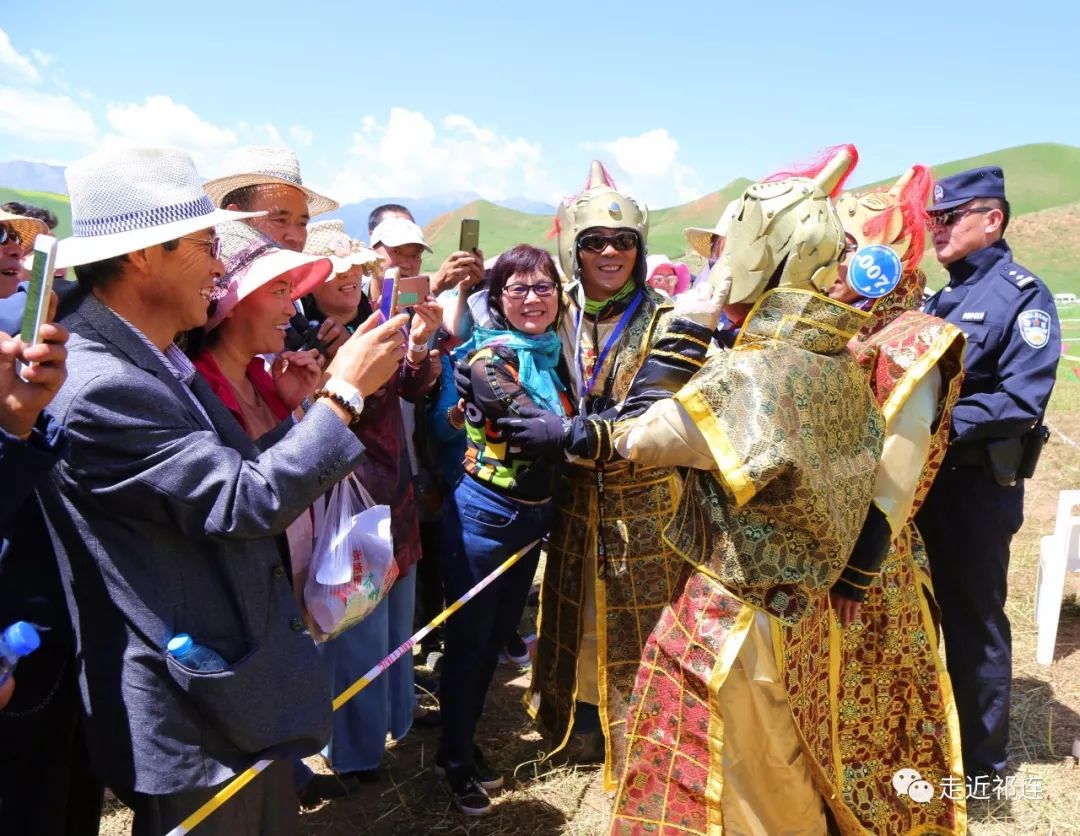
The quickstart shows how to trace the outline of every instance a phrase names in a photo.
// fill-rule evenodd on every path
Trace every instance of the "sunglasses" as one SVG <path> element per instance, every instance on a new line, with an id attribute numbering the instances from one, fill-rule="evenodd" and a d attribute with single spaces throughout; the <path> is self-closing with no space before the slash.
<path id="1" fill-rule="evenodd" d="M 556 290 L 556 284 L 547 280 L 533 284 L 516 284 L 504 286 L 503 293 L 512 299 L 519 300 L 524 300 L 531 290 L 538 298 L 544 298 L 552 296 Z"/>
<path id="2" fill-rule="evenodd" d="M 221 240 L 216 236 L 210 239 L 187 236 L 181 236 L 180 240 L 189 240 L 208 248 L 210 257 L 214 260 L 218 260 L 221 253 Z"/>
<path id="3" fill-rule="evenodd" d="M 638 244 L 638 239 L 635 233 L 627 231 L 623 231 L 612 235 L 605 235 L 598 233 L 591 233 L 583 235 L 578 239 L 578 249 L 593 253 L 602 253 L 610 244 L 618 251 L 625 252 L 636 248 Z"/>
<path id="4" fill-rule="evenodd" d="M 971 208 L 959 208 L 930 215 L 928 218 L 927 224 L 930 229 L 944 229 L 952 226 L 968 214 L 981 214 L 993 211 L 993 207 L 975 207 Z"/>
<path id="5" fill-rule="evenodd" d="M 0 224 L 0 246 L 10 243 L 9 242 L 25 246 L 25 243 L 19 233 L 14 229 L 4 224 Z"/>

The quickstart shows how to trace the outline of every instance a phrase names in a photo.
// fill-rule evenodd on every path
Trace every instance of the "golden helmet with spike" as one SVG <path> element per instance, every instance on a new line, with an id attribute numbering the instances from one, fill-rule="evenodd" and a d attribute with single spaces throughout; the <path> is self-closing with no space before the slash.
<path id="1" fill-rule="evenodd" d="M 740 211 L 731 221 L 722 258 L 731 271 L 732 281 L 729 303 L 752 303 L 771 286 L 825 292 L 831 287 L 836 276 L 839 259 L 845 248 L 845 235 L 831 198 L 837 194 L 859 158 L 854 146 L 846 145 L 830 150 L 822 163 L 802 172 L 784 172 L 751 186 L 744 192 Z"/>
<path id="2" fill-rule="evenodd" d="M 618 190 L 601 162 L 594 160 L 584 189 L 578 194 L 563 201 L 558 208 L 555 224 L 558 240 L 558 255 L 563 272 L 569 278 L 579 277 L 576 241 L 581 233 L 591 228 L 601 227 L 631 230 L 637 234 L 639 243 L 634 275 L 635 281 L 644 282 L 648 223 L 648 208 Z"/>
<path id="3" fill-rule="evenodd" d="M 932 185 L 930 173 L 924 166 L 916 165 L 910 168 L 889 188 L 862 194 L 846 192 L 837 199 L 837 210 L 846 232 L 855 238 L 859 247 L 875 244 L 880 244 L 891 247 L 904 264 L 905 273 L 917 268 L 925 247 L 926 207 Z"/>

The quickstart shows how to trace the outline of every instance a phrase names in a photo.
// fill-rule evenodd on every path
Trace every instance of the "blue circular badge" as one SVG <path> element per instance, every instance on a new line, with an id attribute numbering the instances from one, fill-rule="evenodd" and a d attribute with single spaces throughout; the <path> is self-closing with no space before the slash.
<path id="1" fill-rule="evenodd" d="M 860 248 L 853 256 L 847 272 L 847 282 L 852 289 L 863 297 L 872 298 L 879 298 L 893 291 L 899 283 L 902 275 L 902 265 L 899 258 L 892 249 L 885 245 L 875 244 Z"/>

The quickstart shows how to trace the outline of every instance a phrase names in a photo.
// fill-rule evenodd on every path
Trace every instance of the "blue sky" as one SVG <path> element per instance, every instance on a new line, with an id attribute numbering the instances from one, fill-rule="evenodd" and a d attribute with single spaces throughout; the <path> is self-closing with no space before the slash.
<path id="1" fill-rule="evenodd" d="M 469 190 L 494 199 L 521 196 L 550 201 L 579 189 L 593 155 L 606 160 L 619 183 L 656 208 L 678 203 L 722 186 L 737 176 L 757 177 L 839 142 L 855 142 L 863 158 L 854 183 L 885 178 L 916 162 L 933 164 L 1021 143 L 1049 141 L 1080 145 L 1080 59 L 1075 41 L 1080 12 L 1066 3 L 908 2 L 895 5 L 808 2 L 706 3 L 579 2 L 503 3 L 340 3 L 228 2 L 146 3 L 58 1 L 42 12 L 33 4 L 6 3 L 0 18 L 0 158 L 66 163 L 110 143 L 165 144 L 191 151 L 204 175 L 213 176 L 227 150 L 239 144 L 289 144 L 299 152 L 306 181 L 345 202 L 387 195 L 419 196 Z"/>

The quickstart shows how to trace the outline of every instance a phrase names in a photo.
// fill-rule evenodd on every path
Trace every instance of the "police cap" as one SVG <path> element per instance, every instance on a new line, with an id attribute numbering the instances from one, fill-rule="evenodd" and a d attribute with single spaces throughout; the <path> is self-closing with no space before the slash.
<path id="1" fill-rule="evenodd" d="M 927 210 L 932 213 L 948 210 L 966 203 L 977 198 L 994 198 L 1005 200 L 1004 174 L 1001 168 L 996 166 L 984 166 L 963 171 L 937 180 L 934 189 L 934 204 Z"/>

